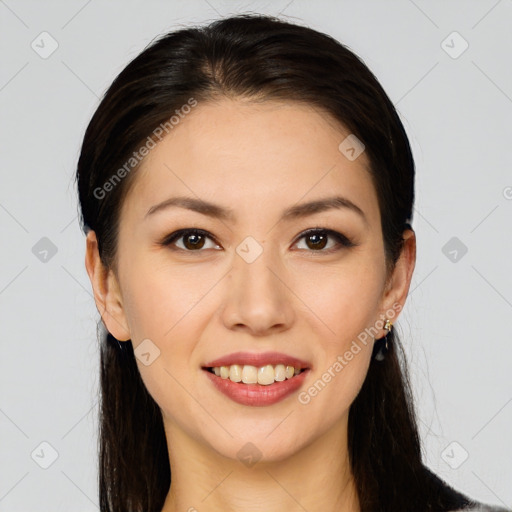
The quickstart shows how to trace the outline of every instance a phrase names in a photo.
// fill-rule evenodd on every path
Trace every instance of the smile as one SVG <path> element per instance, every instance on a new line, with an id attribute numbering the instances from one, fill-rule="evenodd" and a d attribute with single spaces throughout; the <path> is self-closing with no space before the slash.
<path id="1" fill-rule="evenodd" d="M 210 371 L 223 379 L 228 379 L 233 382 L 239 383 L 250 384 L 270 385 L 276 382 L 281 382 L 291 378 L 305 370 L 303 369 L 289 365 L 280 364 L 274 365 L 268 364 L 264 366 L 258 367 L 251 365 L 246 365 L 234 364 L 229 366 L 217 366 L 208 369 Z"/>
<path id="2" fill-rule="evenodd" d="M 281 365 L 272 366 L 268 365 L 259 368 L 249 365 L 231 365 L 231 366 L 203 368 L 205 375 L 216 389 L 233 401 L 242 405 L 251 406 L 268 406 L 280 402 L 298 390 L 303 384 L 311 369 L 299 369 L 289 366 L 285 367 L 285 380 L 276 380 L 276 370 L 278 378 L 282 378 L 282 372 Z M 238 372 L 244 377 L 244 369 L 248 380 L 254 381 L 255 375 L 258 380 L 262 378 L 265 382 L 271 383 L 262 384 L 254 382 L 232 381 L 229 376 L 233 366 L 240 366 L 241 370 L 235 369 L 234 374 Z M 221 377 L 220 372 L 224 373 L 225 377 Z M 219 375 L 214 372 L 217 368 Z M 292 376 L 287 377 L 293 372 Z"/>

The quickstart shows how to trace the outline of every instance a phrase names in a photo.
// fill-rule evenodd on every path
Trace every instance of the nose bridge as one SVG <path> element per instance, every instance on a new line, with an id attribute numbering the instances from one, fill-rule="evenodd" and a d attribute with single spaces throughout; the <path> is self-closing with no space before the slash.
<path id="1" fill-rule="evenodd" d="M 230 274 L 230 289 L 224 311 L 224 321 L 228 327 L 245 325 L 249 330 L 259 333 L 264 333 L 269 329 L 278 327 L 283 328 L 290 323 L 292 317 L 291 310 L 292 306 L 287 288 L 278 276 L 280 267 L 278 257 L 270 248 L 261 243 L 246 239 L 237 248 Z"/>
<path id="2" fill-rule="evenodd" d="M 274 298 L 279 292 L 278 288 L 279 282 L 271 269 L 277 267 L 275 255 L 273 255 L 267 246 L 261 252 L 254 260 L 246 259 L 238 253 L 233 265 L 233 273 L 236 275 L 235 280 L 239 280 L 243 290 L 248 293 L 262 296 L 266 296 L 270 299 Z"/>

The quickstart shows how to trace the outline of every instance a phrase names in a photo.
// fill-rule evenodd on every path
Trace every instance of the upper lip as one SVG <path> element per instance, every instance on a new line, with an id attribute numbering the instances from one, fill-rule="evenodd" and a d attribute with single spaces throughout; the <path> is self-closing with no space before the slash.
<path id="1" fill-rule="evenodd" d="M 202 366 L 206 368 L 214 367 L 229 366 L 236 364 L 243 365 L 250 365 L 260 367 L 270 364 L 271 365 L 283 364 L 289 366 L 301 369 L 311 368 L 310 363 L 293 356 L 282 353 L 274 352 L 255 353 L 245 352 L 237 352 L 216 359 L 206 363 Z"/>

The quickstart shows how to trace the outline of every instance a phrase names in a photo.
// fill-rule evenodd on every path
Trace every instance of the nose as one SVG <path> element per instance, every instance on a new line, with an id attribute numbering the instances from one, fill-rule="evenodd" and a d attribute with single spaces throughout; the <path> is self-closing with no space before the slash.
<path id="1" fill-rule="evenodd" d="M 249 263 L 235 253 L 232 269 L 228 275 L 228 281 L 225 304 L 222 313 L 222 319 L 225 326 L 231 330 L 244 331 L 254 336 L 266 336 L 289 329 L 294 320 L 293 301 L 293 294 L 287 286 L 284 268 L 273 258 L 268 249 L 264 248 L 262 254 L 254 261 Z"/>

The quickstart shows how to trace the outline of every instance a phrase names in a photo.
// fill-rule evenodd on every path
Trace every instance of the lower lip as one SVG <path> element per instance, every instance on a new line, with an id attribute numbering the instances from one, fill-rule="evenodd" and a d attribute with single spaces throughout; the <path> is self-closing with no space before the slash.
<path id="1" fill-rule="evenodd" d="M 207 370 L 203 370 L 214 386 L 229 398 L 239 404 L 253 406 L 266 406 L 274 404 L 284 399 L 296 391 L 303 383 L 309 370 L 309 368 L 295 376 L 290 379 L 268 385 L 238 383 L 233 382 L 229 379 L 224 379 Z"/>

